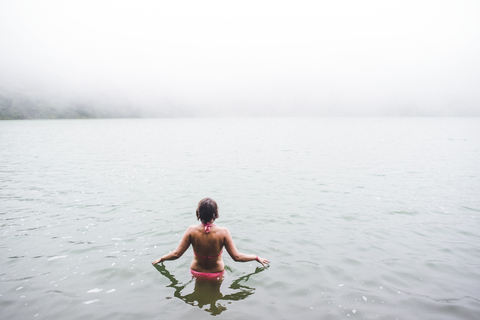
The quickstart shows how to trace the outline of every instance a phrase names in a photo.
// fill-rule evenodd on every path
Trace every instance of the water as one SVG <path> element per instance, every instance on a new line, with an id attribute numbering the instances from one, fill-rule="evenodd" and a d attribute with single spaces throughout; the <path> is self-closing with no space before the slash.
<path id="1" fill-rule="evenodd" d="M 476 319 L 480 310 L 480 118 L 295 118 L 263 119 L 153 119 L 0 121 L 0 242 L 2 257 L 0 264 L 0 306 L 3 319 L 161 318 L 178 319 L 194 318 L 244 319 L 248 317 L 326 319 Z M 269 258 L 272 266 L 262 270 L 257 262 L 235 263 L 224 253 L 228 275 L 222 283 L 202 283 L 192 280 L 188 271 L 193 254 L 190 248 L 182 258 L 155 268 L 150 263 L 176 246 L 185 229 L 196 222 L 195 209 L 200 198 L 213 197 L 220 206 L 220 217 L 216 223 L 229 228 L 240 251 Z"/>

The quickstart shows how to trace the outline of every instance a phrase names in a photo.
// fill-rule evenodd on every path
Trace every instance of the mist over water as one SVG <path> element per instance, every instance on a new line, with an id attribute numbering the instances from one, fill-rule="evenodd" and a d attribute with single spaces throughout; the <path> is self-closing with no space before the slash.
<path id="1" fill-rule="evenodd" d="M 480 94 L 478 88 L 480 81 L 480 10 L 478 1 L 339 1 L 333 2 L 245 1 L 240 5 L 219 1 L 174 3 L 167 1 L 96 1 L 68 2 L 51 0 L 42 2 L 22 1 L 0 1 L 0 99 L 0 106 L 24 103 L 22 97 L 36 106 L 66 108 L 82 105 L 95 109 L 99 117 L 308 116 L 480 116 Z"/>
<path id="2" fill-rule="evenodd" d="M 137 119 L 6 121 L 0 124 L 0 245 L 2 249 L 0 306 L 4 318 L 141 318 L 164 317 L 176 319 L 217 317 L 228 319 L 241 319 L 267 313 L 271 318 L 340 319 L 475 319 L 480 311 L 480 292 L 478 288 L 480 257 L 479 237 L 480 135 L 478 119 L 456 118 L 262 118 L 258 119 Z M 227 277 L 217 288 L 192 281 L 188 268 L 193 255 L 191 247 L 182 258 L 154 269 L 150 262 L 176 247 L 186 227 L 195 223 L 195 205 L 206 195 L 219 202 L 220 217 L 215 223 L 229 228 L 240 251 L 267 257 L 272 262 L 270 268 L 258 271 L 258 263 L 235 263 L 225 254 Z"/>

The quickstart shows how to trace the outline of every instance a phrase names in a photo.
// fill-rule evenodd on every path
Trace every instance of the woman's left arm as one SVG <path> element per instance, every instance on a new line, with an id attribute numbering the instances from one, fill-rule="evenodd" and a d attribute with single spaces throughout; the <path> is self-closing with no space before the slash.
<path id="1" fill-rule="evenodd" d="M 153 265 L 163 262 L 167 260 L 175 260 L 181 257 L 188 248 L 189 247 L 191 242 L 190 239 L 190 228 L 188 228 L 184 234 L 177 248 L 173 251 L 152 262 Z"/>
<path id="2" fill-rule="evenodd" d="M 252 255 L 241 253 L 238 251 L 235 245 L 232 237 L 228 229 L 226 227 L 225 229 L 225 233 L 224 244 L 227 251 L 231 257 L 234 261 L 245 262 L 255 260 L 259 262 L 264 267 L 268 266 L 270 262 L 267 259 L 259 257 L 256 255 Z"/>

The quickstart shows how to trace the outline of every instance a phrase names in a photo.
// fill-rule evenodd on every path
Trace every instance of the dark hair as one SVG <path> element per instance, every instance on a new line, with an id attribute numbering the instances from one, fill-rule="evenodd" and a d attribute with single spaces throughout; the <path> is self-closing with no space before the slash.
<path id="1" fill-rule="evenodd" d="M 212 199 L 210 198 L 203 198 L 198 204 L 196 211 L 197 220 L 199 220 L 203 223 L 207 223 L 218 218 L 219 217 L 218 210 L 218 206 L 216 202 Z"/>

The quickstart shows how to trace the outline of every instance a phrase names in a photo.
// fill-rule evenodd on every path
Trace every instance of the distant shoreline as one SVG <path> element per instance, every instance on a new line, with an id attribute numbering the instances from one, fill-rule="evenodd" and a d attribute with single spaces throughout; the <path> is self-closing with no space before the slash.
<path id="1" fill-rule="evenodd" d="M 0 95 L 0 120 L 23 120 L 46 119 L 87 119 L 120 118 L 141 118 L 140 111 L 130 107 L 125 107 L 113 109 L 100 108 L 90 103 L 78 102 L 62 103 L 57 101 L 56 103 L 48 103 L 43 100 L 38 100 L 23 96 L 18 95 L 14 97 L 7 97 L 4 95 Z"/>

